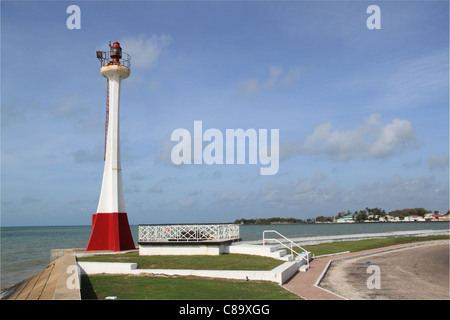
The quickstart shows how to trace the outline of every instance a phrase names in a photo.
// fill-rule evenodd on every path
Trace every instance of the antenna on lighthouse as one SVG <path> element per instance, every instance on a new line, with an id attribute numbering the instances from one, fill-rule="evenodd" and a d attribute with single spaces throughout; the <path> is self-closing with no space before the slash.
<path id="1" fill-rule="evenodd" d="M 104 162 L 106 159 L 106 155 L 107 137 L 108 132 L 109 114 L 109 79 L 107 79 L 107 83 L 106 98 L 106 110 L 105 129 L 105 135 L 104 154 Z"/>

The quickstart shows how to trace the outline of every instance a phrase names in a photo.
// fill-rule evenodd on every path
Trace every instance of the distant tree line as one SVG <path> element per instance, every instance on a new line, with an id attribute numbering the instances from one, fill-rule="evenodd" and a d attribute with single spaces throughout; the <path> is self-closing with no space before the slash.
<path id="1" fill-rule="evenodd" d="M 306 219 L 306 220 L 294 218 L 287 218 L 274 217 L 270 218 L 266 218 L 248 219 L 243 219 L 245 218 L 235 220 L 234 223 L 241 224 L 255 225 L 276 224 L 293 224 L 310 223 L 314 223 L 314 219 Z"/>
<path id="2" fill-rule="evenodd" d="M 423 208 L 413 208 L 411 209 L 407 209 L 395 210 L 389 213 L 390 216 L 396 217 L 403 218 L 408 216 L 417 215 L 424 217 L 426 213 L 432 213 L 432 211 L 427 210 Z M 435 213 L 438 213 L 438 211 L 435 211 Z"/>
<path id="3" fill-rule="evenodd" d="M 421 208 L 401 209 L 392 211 L 387 214 L 385 210 L 378 208 L 366 208 L 365 209 L 352 212 L 348 210 L 347 212 L 340 212 L 336 215 L 328 216 L 318 216 L 312 219 L 308 218 L 309 219 L 285 218 L 277 217 L 267 218 L 245 219 L 244 218 L 235 220 L 233 223 L 249 225 L 259 225 L 282 224 L 298 224 L 321 223 L 327 223 L 334 222 L 338 219 L 350 214 L 355 222 L 362 222 L 368 220 L 377 220 L 381 217 L 388 215 L 394 217 L 404 218 L 405 217 L 415 215 L 424 216 L 428 213 L 433 213 L 432 211 Z M 434 213 L 440 213 L 436 209 Z M 450 210 L 445 213 L 449 214 Z"/>

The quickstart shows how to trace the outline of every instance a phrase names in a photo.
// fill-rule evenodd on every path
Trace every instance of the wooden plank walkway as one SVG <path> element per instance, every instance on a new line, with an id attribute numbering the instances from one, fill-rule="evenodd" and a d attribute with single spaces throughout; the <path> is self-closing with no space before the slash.
<path id="1" fill-rule="evenodd" d="M 52 300 L 55 292 L 56 287 L 61 270 L 62 262 L 62 258 L 61 258 L 47 265 L 45 269 L 24 280 L 16 285 L 12 294 L 7 297 L 6 300 Z"/>

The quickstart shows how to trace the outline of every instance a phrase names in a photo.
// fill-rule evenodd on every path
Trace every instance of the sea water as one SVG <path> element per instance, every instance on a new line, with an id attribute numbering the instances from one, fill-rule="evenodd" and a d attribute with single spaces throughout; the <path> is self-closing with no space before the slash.
<path id="1" fill-rule="evenodd" d="M 92 226 L 31 226 L 29 227 L 1 227 L 1 290 L 7 288 L 19 282 L 44 269 L 50 261 L 50 253 L 52 249 L 85 248 L 88 242 Z M 360 223 L 338 224 L 298 224 L 276 225 L 240 225 L 240 236 L 243 241 L 262 240 L 264 230 L 275 230 L 289 238 L 368 233 L 375 233 L 397 231 L 420 230 L 449 230 L 449 222 L 409 222 L 407 223 Z M 138 226 L 132 225 L 131 231 L 136 244 L 138 237 Z"/>

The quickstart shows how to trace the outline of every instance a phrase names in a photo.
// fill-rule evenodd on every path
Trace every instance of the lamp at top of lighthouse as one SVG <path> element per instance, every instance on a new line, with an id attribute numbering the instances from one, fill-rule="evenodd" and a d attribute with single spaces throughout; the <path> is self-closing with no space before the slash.
<path id="1" fill-rule="evenodd" d="M 122 57 L 122 49 L 118 41 L 115 41 L 112 46 L 110 44 L 110 56 L 112 59 L 111 65 L 112 64 L 120 64 L 120 60 Z"/>

